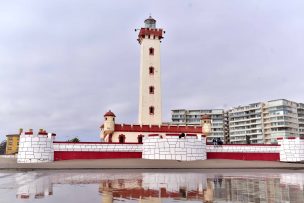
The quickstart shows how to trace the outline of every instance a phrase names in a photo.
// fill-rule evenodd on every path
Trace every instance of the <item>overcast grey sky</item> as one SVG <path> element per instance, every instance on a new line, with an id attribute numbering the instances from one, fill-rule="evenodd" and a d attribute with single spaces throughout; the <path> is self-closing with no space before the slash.
<path id="1" fill-rule="evenodd" d="M 94 0 L 86 1 L 82 0 L 20 1 L 0 1 L 0 140 L 4 139 L 5 134 L 17 132 L 18 128 L 33 129 L 45 128 L 49 131 L 57 133 L 59 141 L 78 136 L 82 140 L 97 140 L 104 113 L 110 109 L 115 112 L 119 123 L 136 123 L 138 111 L 139 71 L 139 46 L 134 29 L 143 26 L 143 20 L 151 14 L 157 21 L 157 26 L 166 29 L 165 37 L 161 45 L 161 53 L 163 113 L 164 121 L 170 121 L 170 110 L 178 108 L 228 108 L 255 102 L 283 98 L 304 103 L 304 0 L 266 0 L 245 0 L 150 1 L 134 0 L 124 1 L 118 0 L 106 1 Z"/>

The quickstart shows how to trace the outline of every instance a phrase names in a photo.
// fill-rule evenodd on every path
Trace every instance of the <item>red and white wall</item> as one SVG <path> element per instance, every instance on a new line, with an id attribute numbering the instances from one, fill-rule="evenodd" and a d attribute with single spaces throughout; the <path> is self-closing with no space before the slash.
<path id="1" fill-rule="evenodd" d="M 279 161 L 280 159 L 280 145 L 262 144 L 252 144 L 248 145 L 240 144 L 228 144 L 224 145 L 216 146 L 211 145 L 207 145 L 206 149 L 207 151 L 207 159 L 226 159 L 247 160 L 254 160 L 275 161 Z"/>
<path id="2" fill-rule="evenodd" d="M 107 159 L 112 158 L 110 159 L 117 158 L 142 158 L 142 144 L 134 143 L 127 143 L 123 144 L 117 143 L 110 143 L 112 144 L 97 142 L 81 142 L 77 143 L 65 142 L 54 142 L 53 146 L 54 146 L 54 161 L 60 160 L 79 159 Z"/>
<path id="3" fill-rule="evenodd" d="M 114 142 L 119 142 L 119 137 L 121 136 L 125 138 L 124 141 L 127 143 L 134 142 L 138 142 L 138 137 L 141 136 L 147 136 L 151 134 L 157 134 L 165 136 L 167 134 L 179 134 L 183 133 L 188 134 L 203 134 L 203 130 L 201 126 L 190 126 L 158 125 L 139 125 L 119 124 L 115 124 L 115 128 L 114 126 L 115 131 L 113 132 L 111 141 Z M 103 134 L 103 131 L 100 133 Z"/>
<path id="4" fill-rule="evenodd" d="M 236 144 L 216 146 L 206 144 L 206 138 L 198 134 L 188 134 L 184 137 L 179 138 L 179 133 L 160 133 L 146 135 L 143 140 L 143 144 L 131 142 L 127 143 L 82 142 L 78 143 L 64 142 L 54 142 L 55 134 L 47 133 L 40 133 L 36 134 L 27 132 L 20 136 L 19 152 L 17 159 L 17 163 L 31 163 L 50 162 L 59 160 L 80 159 L 100 159 L 131 158 L 155 159 L 164 160 L 180 160 L 189 161 L 194 160 L 217 159 L 255 160 L 292 162 L 300 162 L 304 161 L 304 139 L 296 138 L 292 137 L 288 138 L 278 138 L 279 145 L 264 144 L 266 145 L 256 144 L 246 145 Z"/>

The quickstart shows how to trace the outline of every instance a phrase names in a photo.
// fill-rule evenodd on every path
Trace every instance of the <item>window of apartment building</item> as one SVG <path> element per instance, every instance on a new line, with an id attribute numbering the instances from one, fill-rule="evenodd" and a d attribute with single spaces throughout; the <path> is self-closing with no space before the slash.
<path id="1" fill-rule="evenodd" d="M 149 94 L 154 94 L 154 88 L 155 90 L 154 86 L 150 86 L 149 89 Z"/>
<path id="2" fill-rule="evenodd" d="M 150 66 L 152 67 L 149 67 L 149 73 L 150 75 L 154 75 L 154 67 Z"/>
<path id="3" fill-rule="evenodd" d="M 149 48 L 149 55 L 154 55 L 154 48 L 150 47 L 152 48 Z"/>

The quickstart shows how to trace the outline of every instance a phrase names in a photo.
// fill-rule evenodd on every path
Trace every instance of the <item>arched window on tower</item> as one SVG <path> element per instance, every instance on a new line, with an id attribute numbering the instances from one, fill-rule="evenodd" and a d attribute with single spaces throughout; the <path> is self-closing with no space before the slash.
<path id="1" fill-rule="evenodd" d="M 154 115 L 155 108 L 152 106 L 150 106 L 149 109 L 149 113 L 150 115 Z"/>
<path id="2" fill-rule="evenodd" d="M 150 75 L 154 75 L 154 67 L 150 66 L 152 67 L 149 67 L 149 73 Z"/>
<path id="3" fill-rule="evenodd" d="M 149 55 L 154 55 L 154 48 L 150 47 L 152 48 L 149 48 Z"/>
<path id="4" fill-rule="evenodd" d="M 143 143 L 143 139 L 144 135 L 140 134 L 139 136 L 138 134 L 137 140 L 138 138 L 138 143 Z"/>
<path id="5" fill-rule="evenodd" d="M 119 143 L 125 143 L 125 135 L 121 134 L 120 136 L 119 134 Z"/>
<path id="6" fill-rule="evenodd" d="M 150 86 L 149 89 L 149 94 L 154 94 L 154 88 L 155 90 L 154 86 Z"/>

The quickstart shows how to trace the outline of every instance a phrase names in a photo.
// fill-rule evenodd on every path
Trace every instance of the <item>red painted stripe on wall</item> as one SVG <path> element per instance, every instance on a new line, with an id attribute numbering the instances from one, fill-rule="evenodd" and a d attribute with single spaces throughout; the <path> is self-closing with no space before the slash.
<path id="1" fill-rule="evenodd" d="M 56 161 L 63 160 L 82 159 L 115 159 L 134 158 L 142 158 L 142 153 L 140 152 L 91 152 L 73 151 L 55 151 L 54 154 L 54 160 Z"/>
<path id="2" fill-rule="evenodd" d="M 243 160 L 252 160 L 271 161 L 279 161 L 280 159 L 280 154 L 278 153 L 239 153 L 229 152 L 231 153 L 225 152 L 207 152 L 207 159 L 224 159 Z"/>

